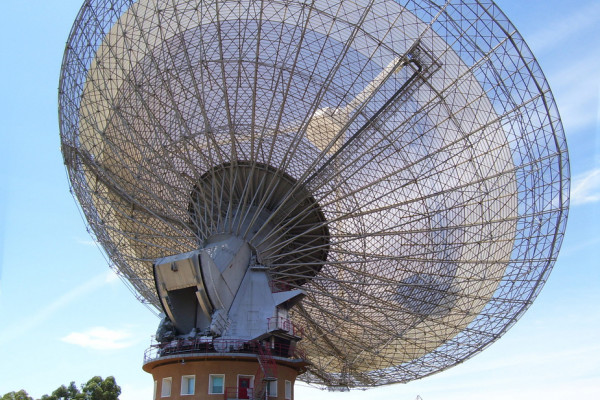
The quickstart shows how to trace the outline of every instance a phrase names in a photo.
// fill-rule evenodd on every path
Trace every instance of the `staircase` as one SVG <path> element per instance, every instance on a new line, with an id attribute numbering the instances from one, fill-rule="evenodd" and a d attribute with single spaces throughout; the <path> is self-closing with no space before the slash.
<path id="1" fill-rule="evenodd" d="M 277 365 L 272 355 L 269 346 L 265 347 L 262 343 L 258 343 L 258 353 L 257 355 L 259 366 L 258 370 L 256 374 L 254 397 L 255 400 L 262 400 L 266 399 L 267 387 L 270 381 L 273 381 L 277 379 Z"/>

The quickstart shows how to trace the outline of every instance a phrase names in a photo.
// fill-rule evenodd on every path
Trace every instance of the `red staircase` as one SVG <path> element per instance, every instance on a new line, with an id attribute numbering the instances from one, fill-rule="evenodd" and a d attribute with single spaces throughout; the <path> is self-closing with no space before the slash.
<path id="1" fill-rule="evenodd" d="M 254 397 L 255 400 L 262 400 L 266 399 L 267 386 L 269 382 L 277 379 L 277 365 L 271 353 L 269 345 L 265 346 L 261 343 L 257 343 L 258 351 L 257 357 L 259 363 L 259 367 L 256 374 Z"/>
<path id="2" fill-rule="evenodd" d="M 271 380 L 276 379 L 277 375 L 277 365 L 271 353 L 270 347 L 263 345 L 259 343 L 258 348 L 258 359 L 260 367 L 264 375 L 264 379 Z"/>

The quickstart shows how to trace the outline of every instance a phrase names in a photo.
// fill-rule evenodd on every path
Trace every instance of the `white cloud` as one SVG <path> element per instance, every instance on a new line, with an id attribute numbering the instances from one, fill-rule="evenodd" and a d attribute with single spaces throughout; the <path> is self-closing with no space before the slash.
<path id="1" fill-rule="evenodd" d="M 104 350 L 121 349 L 129 347 L 135 344 L 135 340 L 132 340 L 133 334 L 126 330 L 114 330 L 103 327 L 94 327 L 82 332 L 73 332 L 61 339 L 64 342 L 77 345 L 81 347 L 89 348 L 97 350 Z"/>
<path id="2" fill-rule="evenodd" d="M 43 324 L 59 311 L 80 298 L 88 295 L 95 290 L 107 284 L 107 276 L 105 272 L 96 276 L 80 285 L 65 293 L 52 302 L 40 309 L 34 315 L 28 316 L 7 327 L 7 328 L 0 332 L 0 344 L 7 343 L 27 332 Z"/>
<path id="3" fill-rule="evenodd" d="M 98 242 L 92 239 L 83 239 L 79 237 L 77 237 L 76 236 L 75 241 L 79 244 L 87 246 L 98 247 Z"/>
<path id="4" fill-rule="evenodd" d="M 119 275 L 112 269 L 108 271 L 106 275 L 106 279 L 105 282 L 107 283 L 111 283 L 115 282 L 119 280 Z"/>
<path id="5" fill-rule="evenodd" d="M 573 180 L 571 192 L 571 205 L 578 205 L 597 202 L 600 201 L 600 168 L 596 168 L 574 178 Z"/>
<path id="6" fill-rule="evenodd" d="M 579 34 L 587 29 L 595 27 L 600 20 L 600 3 L 593 3 L 585 8 L 574 7 L 575 12 L 545 24 L 545 28 L 529 36 L 527 42 L 537 55 L 554 47 L 562 45 L 574 36 Z"/>
<path id="7" fill-rule="evenodd" d="M 578 7 L 574 7 L 570 13 L 558 15 L 542 24 L 543 28 L 527 37 L 527 42 L 536 56 L 540 59 L 558 105 L 564 126 L 568 137 L 577 132 L 581 132 L 594 126 L 598 121 L 598 103 L 600 84 L 600 76 L 597 72 L 600 64 L 600 41 L 590 39 L 597 37 L 600 24 L 600 3 L 591 1 Z"/>
<path id="8" fill-rule="evenodd" d="M 598 103 L 600 84 L 600 77 L 597 73 L 598 65 L 600 65 L 600 57 L 596 51 L 582 55 L 579 59 L 564 65 L 548 75 L 548 80 L 551 85 L 556 98 L 567 134 L 568 135 L 594 125 L 598 120 L 598 111 L 597 107 Z"/>

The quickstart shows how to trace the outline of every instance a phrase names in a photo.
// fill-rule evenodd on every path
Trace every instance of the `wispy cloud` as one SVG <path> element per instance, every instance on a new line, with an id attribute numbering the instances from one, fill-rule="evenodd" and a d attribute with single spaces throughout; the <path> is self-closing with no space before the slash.
<path id="1" fill-rule="evenodd" d="M 600 55 L 596 50 L 584 55 L 577 59 L 565 64 L 560 64 L 559 68 L 554 70 L 549 74 L 548 79 L 556 96 L 561 115 L 568 135 L 569 134 L 594 125 L 598 120 L 598 102 L 600 86 L 600 77 L 597 72 L 600 61 Z"/>
<path id="2" fill-rule="evenodd" d="M 582 132 L 598 123 L 598 100 L 600 85 L 600 77 L 597 72 L 600 61 L 600 42 L 592 39 L 598 36 L 598 26 L 600 26 L 600 4 L 598 1 L 572 8 L 572 12 L 565 15 L 558 15 L 544 24 L 539 25 L 544 27 L 532 34 L 527 36 L 527 41 L 536 56 L 544 59 L 543 66 L 558 104 L 567 135 Z"/>
<path id="3" fill-rule="evenodd" d="M 103 327 L 94 327 L 82 332 L 73 332 L 62 338 L 62 341 L 82 347 L 98 350 L 104 350 L 121 349 L 129 347 L 136 343 L 131 332 L 127 330 L 115 330 Z"/>
<path id="4" fill-rule="evenodd" d="M 51 318 L 55 314 L 66 306 L 84 296 L 89 295 L 89 293 L 113 281 L 114 272 L 109 272 L 100 274 L 67 292 L 59 297 L 54 301 L 42 308 L 36 313 L 16 322 L 8 326 L 0 332 L 0 345 L 9 342 L 25 333 L 30 331 L 40 326 Z"/>
<path id="5" fill-rule="evenodd" d="M 98 242 L 92 239 L 83 239 L 79 237 L 76 237 L 75 239 L 77 243 L 87 246 L 99 247 L 98 246 Z"/>
<path id="6" fill-rule="evenodd" d="M 596 168 L 574 178 L 571 191 L 571 205 L 578 205 L 592 203 L 600 201 L 600 168 Z"/>
<path id="7" fill-rule="evenodd" d="M 584 8 L 574 7 L 575 12 L 545 24 L 545 28 L 529 36 L 527 40 L 532 49 L 538 54 L 557 46 L 561 46 L 574 36 L 586 30 L 595 26 L 600 20 L 600 4 L 593 1 L 593 3 Z"/>
<path id="8" fill-rule="evenodd" d="M 110 283 L 115 282 L 119 279 L 119 275 L 113 270 L 111 270 L 106 274 L 105 279 L 106 277 L 106 283 Z"/>

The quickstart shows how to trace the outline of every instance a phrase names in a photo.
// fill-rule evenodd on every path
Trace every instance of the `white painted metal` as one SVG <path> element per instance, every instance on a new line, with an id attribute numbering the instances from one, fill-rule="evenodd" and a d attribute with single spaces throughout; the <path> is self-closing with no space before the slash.
<path id="1" fill-rule="evenodd" d="M 155 264 L 156 283 L 163 307 L 177 329 L 179 335 L 189 335 L 192 330 L 198 334 L 211 335 L 225 339 L 252 340 L 281 327 L 268 325 L 269 319 L 278 318 L 289 319 L 288 310 L 306 294 L 298 289 L 273 293 L 268 274 L 268 268 L 254 264 L 248 244 L 237 237 L 221 235 L 208 241 L 205 247 L 200 250 L 157 260 Z M 179 300 L 178 290 L 192 288 L 197 291 L 195 296 L 188 296 Z"/>

